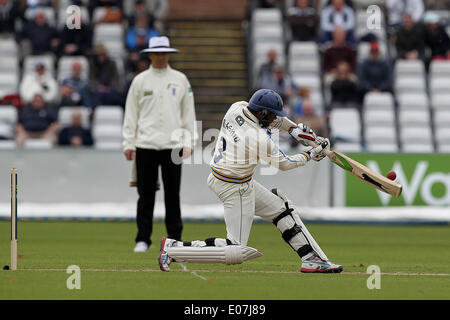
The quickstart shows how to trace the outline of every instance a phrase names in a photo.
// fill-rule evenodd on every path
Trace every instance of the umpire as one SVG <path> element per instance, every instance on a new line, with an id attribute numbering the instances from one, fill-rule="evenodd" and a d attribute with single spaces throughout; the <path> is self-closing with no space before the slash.
<path id="1" fill-rule="evenodd" d="M 139 197 L 137 204 L 137 228 L 136 245 L 133 252 L 146 252 L 150 246 L 153 222 L 153 214 L 159 167 L 161 167 L 165 206 L 166 211 L 165 220 L 168 238 L 180 240 L 183 228 L 180 207 L 181 159 L 189 157 L 197 140 L 197 135 L 193 93 L 187 77 L 182 73 L 171 68 L 168 63 L 170 53 L 177 53 L 178 49 L 170 48 L 168 37 L 162 36 L 150 38 L 149 47 L 140 52 L 149 54 L 151 65 L 148 70 L 142 72 L 134 78 L 129 89 L 126 102 L 123 129 L 124 153 L 127 160 L 136 160 L 137 189 Z"/>

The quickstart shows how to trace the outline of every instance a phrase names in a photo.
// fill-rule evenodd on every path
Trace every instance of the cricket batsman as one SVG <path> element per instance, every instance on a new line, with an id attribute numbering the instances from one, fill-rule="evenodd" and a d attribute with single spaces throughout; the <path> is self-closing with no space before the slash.
<path id="1" fill-rule="evenodd" d="M 232 104 L 224 118 L 213 156 L 210 163 L 211 171 L 207 181 L 209 187 L 223 203 L 227 237 L 185 242 L 167 238 L 162 238 L 158 262 L 162 271 L 170 271 L 170 263 L 175 262 L 238 264 L 263 255 L 258 250 L 247 246 L 253 220 L 255 215 L 274 224 L 281 234 L 282 239 L 297 253 L 302 262 L 300 271 L 304 273 L 339 273 L 343 270 L 342 266 L 332 263 L 321 249 L 301 220 L 301 214 L 296 206 L 278 188 L 270 191 L 252 178 L 255 169 L 260 159 L 283 171 L 306 165 L 310 160 L 319 161 L 323 159 L 330 147 L 329 140 L 316 135 L 308 126 L 301 124 L 289 129 L 289 133 L 298 141 L 305 145 L 312 140 L 319 145 L 308 151 L 289 156 L 279 149 L 272 139 L 270 129 L 275 127 L 286 115 L 281 97 L 274 90 L 260 89 L 254 93 L 248 102 L 242 101 Z"/>

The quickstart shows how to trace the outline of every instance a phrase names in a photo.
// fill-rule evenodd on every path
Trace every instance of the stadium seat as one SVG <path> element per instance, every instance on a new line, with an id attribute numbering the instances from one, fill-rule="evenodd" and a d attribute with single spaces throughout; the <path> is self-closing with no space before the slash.
<path id="1" fill-rule="evenodd" d="M 450 61 L 446 61 L 434 60 L 430 62 L 430 78 L 449 78 L 450 76 Z"/>
<path id="2" fill-rule="evenodd" d="M 394 66 L 394 77 L 414 77 L 425 78 L 425 68 L 424 63 L 420 60 L 397 60 L 397 61 Z"/>
<path id="3" fill-rule="evenodd" d="M 450 128 L 450 109 L 448 110 L 436 110 L 435 109 L 433 118 L 434 120 L 434 124 L 435 128 L 443 127 L 447 127 Z"/>
<path id="4" fill-rule="evenodd" d="M 446 145 L 450 144 L 450 127 L 446 126 L 447 127 L 440 127 L 436 128 L 435 133 L 435 138 L 438 146 L 439 145 Z"/>
<path id="5" fill-rule="evenodd" d="M 16 144 L 14 140 L 0 140 L 0 150 L 13 149 L 17 148 L 16 147 Z"/>
<path id="6" fill-rule="evenodd" d="M 359 111 L 353 108 L 343 108 L 341 109 L 332 109 L 330 112 L 330 117 L 329 121 L 331 133 L 331 136 L 334 140 L 344 142 L 361 143 L 361 127 Z"/>
<path id="7" fill-rule="evenodd" d="M 363 151 L 360 143 L 356 142 L 350 143 L 352 142 L 337 142 L 335 146 L 336 150 L 347 153 L 351 152 L 355 152 L 355 153 Z"/>
<path id="8" fill-rule="evenodd" d="M 431 123 L 429 110 L 425 109 L 415 109 L 411 110 L 403 108 L 398 111 L 399 125 L 402 127 L 411 126 L 409 127 L 420 126 L 429 126 Z"/>
<path id="9" fill-rule="evenodd" d="M 292 76 L 299 75 L 301 76 L 306 75 L 310 76 L 311 75 L 315 75 L 320 74 L 320 67 L 319 60 L 317 59 L 292 59 L 294 60 L 289 60 L 289 70 Z"/>
<path id="10" fill-rule="evenodd" d="M 93 36 L 93 40 L 94 44 L 103 43 L 109 41 L 123 41 L 125 32 L 122 24 L 118 23 L 100 23 L 95 26 L 93 31 L 94 35 Z"/>
<path id="11" fill-rule="evenodd" d="M 19 77 L 17 72 L 12 72 L 14 73 L 0 73 L 0 98 L 4 97 L 6 95 L 10 94 L 14 94 L 18 92 L 19 82 Z"/>
<path id="12" fill-rule="evenodd" d="M 395 124 L 395 114 L 393 108 L 392 110 L 382 109 L 379 110 L 375 109 L 367 109 L 369 110 L 364 110 L 363 115 L 364 122 L 365 126 L 394 126 Z"/>
<path id="13" fill-rule="evenodd" d="M 52 55 L 36 55 L 32 56 L 27 56 L 24 60 L 23 75 L 30 73 L 34 73 L 35 68 L 35 64 L 38 62 L 42 62 L 46 67 L 46 71 L 51 73 L 50 74 L 54 76 L 55 74 L 55 57 Z"/>
<path id="14" fill-rule="evenodd" d="M 10 105 L 6 105 L 4 106 L 0 106 L 0 137 L 6 138 L 7 139 L 11 139 L 14 137 L 15 129 L 16 124 L 18 119 L 18 112 L 16 108 L 16 107 Z"/>
<path id="15" fill-rule="evenodd" d="M 426 91 L 426 87 L 425 78 L 411 75 L 407 76 L 403 75 L 396 78 L 395 77 L 394 83 L 395 91 L 397 95 L 400 95 L 406 93 L 425 93 Z"/>
<path id="16" fill-rule="evenodd" d="M 0 56 L 3 57 L 18 57 L 18 49 L 16 41 L 12 38 L 6 38 L 4 39 L 0 38 Z"/>
<path id="17" fill-rule="evenodd" d="M 96 148 L 104 148 L 106 144 L 110 147 L 115 146 L 116 148 L 120 148 L 122 141 L 122 125 L 101 124 L 97 124 L 93 126 L 92 131 L 95 144 L 94 144 Z"/>
<path id="18" fill-rule="evenodd" d="M 448 93 L 443 93 L 431 94 L 431 105 L 433 110 L 450 110 L 450 92 Z"/>
<path id="19" fill-rule="evenodd" d="M 425 144 L 409 142 L 404 144 L 403 143 L 402 150 L 403 152 L 418 153 L 430 153 L 434 152 L 434 148 L 433 144 Z"/>
<path id="20" fill-rule="evenodd" d="M 432 133 L 431 132 L 431 127 L 427 126 L 422 127 L 410 127 L 400 128 L 400 140 L 403 145 L 412 145 L 416 144 L 419 145 L 421 144 L 426 145 L 433 145 Z"/>
<path id="21" fill-rule="evenodd" d="M 375 110 L 386 110 L 393 111 L 394 109 L 394 98 L 392 94 L 388 92 L 370 92 L 365 95 L 363 105 L 363 110 L 366 111 L 374 109 Z"/>
<path id="22" fill-rule="evenodd" d="M 373 126 L 371 127 L 364 127 L 364 135 L 366 143 L 371 144 L 397 144 L 397 134 L 395 126 Z"/>
<path id="23" fill-rule="evenodd" d="M 437 151 L 441 153 L 450 153 L 450 143 L 445 143 L 443 144 L 438 144 L 437 147 Z"/>
<path id="24" fill-rule="evenodd" d="M 59 108 L 58 117 L 58 122 L 60 123 L 61 127 L 70 126 L 72 122 L 72 115 L 75 111 L 79 111 L 81 112 L 82 120 L 82 125 L 85 129 L 90 127 L 90 113 L 88 109 L 84 107 L 63 106 Z"/>
<path id="25" fill-rule="evenodd" d="M 293 41 L 290 45 L 288 51 L 288 57 L 290 61 L 293 60 L 318 60 L 319 58 L 319 50 L 318 46 L 316 42 L 308 41 L 307 42 Z"/>
<path id="26" fill-rule="evenodd" d="M 429 103 L 427 95 L 423 93 L 403 93 L 398 96 L 399 108 L 400 109 L 428 109 L 429 107 Z"/>
<path id="27" fill-rule="evenodd" d="M 397 143 L 367 143 L 366 146 L 366 148 L 368 152 L 382 153 L 392 153 L 400 151 Z"/>
<path id="28" fill-rule="evenodd" d="M 277 8 L 257 8 L 253 11 L 252 16 L 252 26 L 255 26 L 257 24 L 267 25 L 268 24 L 281 24 L 282 22 L 282 16 L 281 11 Z"/>
<path id="29" fill-rule="evenodd" d="M 77 62 L 81 63 L 82 67 L 82 79 L 88 79 L 89 73 L 89 63 L 87 58 L 83 56 L 62 56 L 58 61 L 58 74 L 57 78 L 60 82 L 61 81 L 71 76 L 72 70 L 72 63 Z"/>
<path id="30" fill-rule="evenodd" d="M 444 93 L 449 93 L 450 91 L 450 76 L 445 76 L 447 77 L 432 77 L 430 80 L 430 94 L 432 95 Z"/>
<path id="31" fill-rule="evenodd" d="M 3 73 L 15 73 L 19 74 L 20 70 L 19 69 L 19 64 L 18 57 L 14 55 L 10 55 L 12 56 L 8 56 L 2 57 L 0 59 L 0 74 Z"/>
<path id="32" fill-rule="evenodd" d="M 279 25 L 271 25 L 267 26 L 263 25 L 258 25 L 253 28 L 252 33 L 252 38 L 253 44 L 255 44 L 259 42 L 269 42 L 278 41 L 283 38 L 283 32 L 281 24 Z"/>
<path id="33" fill-rule="evenodd" d="M 293 80 L 296 85 L 300 87 L 306 87 L 310 88 L 312 94 L 313 93 L 320 93 L 321 91 L 321 80 L 318 74 L 315 75 L 311 74 L 309 75 L 293 75 Z"/>
<path id="34" fill-rule="evenodd" d="M 51 149 L 53 146 L 51 142 L 49 140 L 45 139 L 26 139 L 23 146 L 26 149 Z"/>
<path id="35" fill-rule="evenodd" d="M 116 124 L 121 126 L 123 121 L 123 108 L 120 106 L 97 106 L 95 109 L 93 117 L 93 125 L 96 126 L 99 124 L 101 125 L 106 124 Z"/>

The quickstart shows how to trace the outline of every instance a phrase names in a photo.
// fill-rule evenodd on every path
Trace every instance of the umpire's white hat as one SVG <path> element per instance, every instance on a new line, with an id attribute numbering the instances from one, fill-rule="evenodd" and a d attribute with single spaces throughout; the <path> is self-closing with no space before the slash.
<path id="1" fill-rule="evenodd" d="M 164 36 L 159 36 L 161 37 L 154 37 L 150 38 L 149 43 L 149 48 L 142 50 L 141 53 L 163 52 L 173 53 L 177 53 L 178 51 L 177 49 L 171 48 L 170 49 L 170 45 L 168 37 Z"/>

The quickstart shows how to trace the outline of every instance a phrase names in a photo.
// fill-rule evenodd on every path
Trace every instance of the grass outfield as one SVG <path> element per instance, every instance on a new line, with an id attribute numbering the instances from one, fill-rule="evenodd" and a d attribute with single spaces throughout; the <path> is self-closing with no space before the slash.
<path id="1" fill-rule="evenodd" d="M 309 224 L 309 228 L 331 260 L 344 266 L 344 272 L 340 274 L 299 274 L 300 259 L 281 239 L 279 232 L 272 224 L 258 223 L 253 226 L 249 244 L 264 253 L 263 257 L 233 266 L 220 265 L 192 264 L 172 264 L 172 272 L 166 273 L 160 272 L 157 262 L 159 242 L 165 230 L 164 223 L 155 223 L 152 248 L 147 253 L 137 254 L 132 252 L 136 227 L 133 222 L 89 222 L 19 221 L 19 255 L 17 271 L 0 271 L 0 299 L 169 299 L 176 300 L 199 299 L 267 300 L 342 299 L 450 299 L 450 230 L 448 226 L 397 226 L 318 224 Z M 212 236 L 224 236 L 224 225 L 220 223 L 185 223 L 183 238 L 187 240 L 203 239 Z M 0 265 L 9 264 L 9 245 L 10 221 L 0 221 Z M 381 290 L 369 290 L 365 284 L 369 276 L 366 272 L 368 265 L 378 265 L 381 270 Z M 65 283 L 70 275 L 65 270 L 70 265 L 78 265 L 81 269 L 81 290 L 68 290 Z"/>

